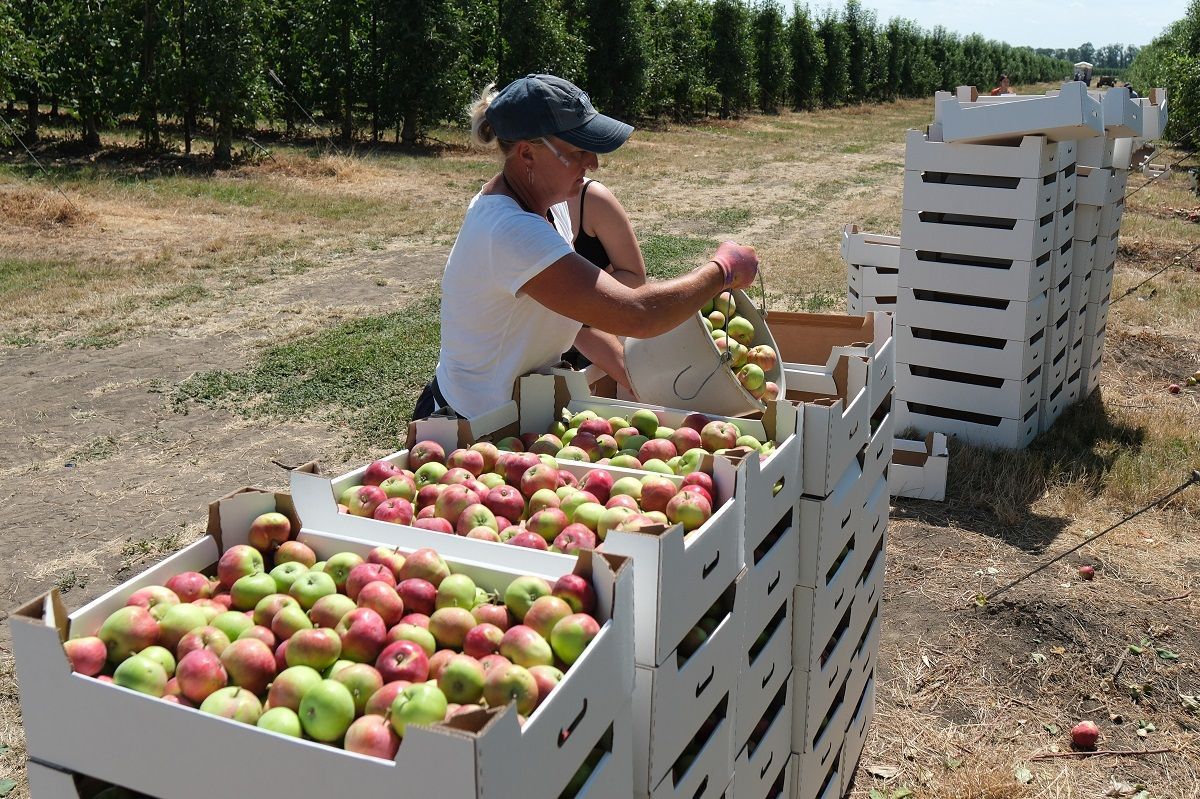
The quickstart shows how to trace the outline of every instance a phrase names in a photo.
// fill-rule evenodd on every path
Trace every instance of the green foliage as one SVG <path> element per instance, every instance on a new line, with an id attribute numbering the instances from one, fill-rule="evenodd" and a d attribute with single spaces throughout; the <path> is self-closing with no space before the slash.
<path id="1" fill-rule="evenodd" d="M 1189 147 L 1200 147 L 1200 69 L 1200 0 L 1191 0 L 1184 18 L 1171 24 L 1166 31 L 1138 53 L 1130 69 L 1130 81 L 1144 95 L 1152 88 L 1166 88 L 1169 100 L 1169 118 L 1166 137 Z"/>
<path id="2" fill-rule="evenodd" d="M 499 0 L 499 32 L 500 46 L 498 86 L 502 87 L 517 78 L 532 73 L 551 73 L 572 81 L 579 80 L 583 65 L 583 45 L 576 36 L 567 31 L 561 0 Z"/>
<path id="3" fill-rule="evenodd" d="M 680 121 L 694 117 L 716 100 L 716 90 L 707 74 L 707 64 L 712 45 L 710 36 L 711 6 L 701 0 L 664 0 L 649 16 L 650 40 L 647 81 L 648 111 L 655 114 L 668 113 Z"/>
<path id="4" fill-rule="evenodd" d="M 622 118 L 636 118 L 644 112 L 647 66 L 646 17 L 644 0 L 588 0 L 585 4 L 586 17 L 589 21 L 586 40 L 589 48 L 586 60 L 587 87 L 593 103 L 603 112 Z"/>
<path id="5" fill-rule="evenodd" d="M 755 86 L 753 82 L 754 46 L 751 34 L 750 13 L 742 0 L 714 0 L 711 25 L 712 47 L 709 60 L 709 73 L 720 100 L 720 117 L 726 118 L 746 110 L 753 103 Z"/>
<path id="6" fill-rule="evenodd" d="M 788 30 L 792 68 L 792 103 L 795 110 L 812 110 L 818 108 L 822 101 L 821 87 L 825 71 L 825 57 L 823 40 L 818 36 L 810 18 L 808 9 L 798 7 L 788 24 Z"/>
<path id="7" fill-rule="evenodd" d="M 228 165 L 232 157 L 232 142 L 235 125 L 253 123 L 257 113 L 265 107 L 267 95 L 262 45 L 266 19 L 266 0 L 201 0 L 192 7 L 189 31 L 194 32 L 191 67 L 199 105 L 215 120 L 214 161 L 219 165 Z"/>
<path id="8" fill-rule="evenodd" d="M 791 77 L 791 51 L 782 4 L 777 0 L 763 0 L 755 9 L 753 23 L 756 72 L 759 108 L 765 113 L 776 112 L 788 101 Z"/>
<path id="9" fill-rule="evenodd" d="M 463 116 L 469 88 L 464 50 L 457 45 L 463 37 L 463 19 L 458 5 L 452 0 L 415 0 L 404 4 L 387 4 L 381 28 L 381 40 L 387 43 L 388 56 L 384 68 L 384 104 L 389 116 L 403 120 L 402 140 L 409 145 L 429 126 L 440 120 Z"/>
<path id="10" fill-rule="evenodd" d="M 825 58 L 824 69 L 821 84 L 821 97 L 823 105 L 833 107 L 845 103 L 851 95 L 850 52 L 851 42 L 849 34 L 833 9 L 825 9 L 817 25 L 817 35 L 822 41 Z"/>
<path id="11" fill-rule="evenodd" d="M 0 5 L 0 96 L 11 96 L 18 86 L 31 79 L 36 79 L 38 62 L 35 42 L 26 36 L 20 24 L 20 18 L 13 3 L 3 1 Z"/>

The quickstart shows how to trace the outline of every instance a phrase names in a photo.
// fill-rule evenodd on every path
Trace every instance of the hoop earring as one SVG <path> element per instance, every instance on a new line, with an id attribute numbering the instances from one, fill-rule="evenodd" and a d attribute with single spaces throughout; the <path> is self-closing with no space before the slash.
<path id="1" fill-rule="evenodd" d="M 532 186 L 534 182 L 534 176 L 532 168 L 527 168 L 527 182 Z"/>

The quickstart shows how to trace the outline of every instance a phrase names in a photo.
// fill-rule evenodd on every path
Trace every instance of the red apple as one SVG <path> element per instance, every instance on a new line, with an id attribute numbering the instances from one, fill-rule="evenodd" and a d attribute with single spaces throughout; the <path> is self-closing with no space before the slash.
<path id="1" fill-rule="evenodd" d="M 389 712 L 392 704 L 397 695 L 412 683 L 407 680 L 397 680 L 386 683 L 368 699 L 363 711 L 365 715 L 386 716 Z"/>
<path id="2" fill-rule="evenodd" d="M 403 605 L 409 612 L 428 615 L 433 613 L 436 608 L 437 589 L 433 583 L 425 579 L 417 578 L 410 578 L 401 581 L 397 589 L 399 596 L 403 601 Z"/>
<path id="3" fill-rule="evenodd" d="M 444 448 L 436 442 L 427 440 L 416 443 L 409 451 L 407 467 L 414 471 L 427 463 L 433 462 L 441 464 L 445 464 L 446 456 Z"/>
<path id="4" fill-rule="evenodd" d="M 470 629 L 466 635 L 463 644 L 463 652 L 475 658 L 482 658 L 488 655 L 497 653 L 504 633 L 502 629 L 493 624 L 487 623 L 481 623 Z"/>
<path id="5" fill-rule="evenodd" d="M 384 480 L 395 475 L 403 473 L 403 469 L 389 461 L 380 459 L 375 461 L 368 465 L 363 475 L 362 484 L 370 486 L 379 486 Z"/>
<path id="6" fill-rule="evenodd" d="M 554 654 L 548 641 L 529 626 L 522 624 L 513 627 L 505 632 L 500 644 L 500 653 L 514 663 L 527 668 L 536 665 L 553 665 Z"/>
<path id="7" fill-rule="evenodd" d="M 682 426 L 696 431 L 701 432 L 706 425 L 712 420 L 704 414 L 694 412 L 687 415 L 683 421 Z"/>
<path id="8" fill-rule="evenodd" d="M 353 600 L 357 600 L 359 593 L 366 584 L 377 581 L 394 586 L 395 582 L 395 577 L 390 567 L 380 564 L 366 562 L 356 565 L 349 572 L 345 584 L 345 593 Z"/>
<path id="9" fill-rule="evenodd" d="M 641 508 L 648 511 L 665 511 L 668 502 L 674 497 L 678 490 L 674 482 L 665 476 L 649 475 L 641 479 Z"/>
<path id="10" fill-rule="evenodd" d="M 407 559 L 398 577 L 402 582 L 414 578 L 424 579 L 433 584 L 435 589 L 450 572 L 446 563 L 435 550 L 428 548 L 421 548 L 411 553 Z M 412 607 L 406 601 L 406 606 L 417 612 L 424 612 Z M 400 596 L 405 597 L 402 591 Z"/>
<path id="11" fill-rule="evenodd" d="M 408 500 L 401 498 L 389 498 L 380 503 L 374 510 L 373 518 L 380 521 L 397 524 L 408 525 L 413 520 L 414 512 L 412 505 Z"/>
<path id="12" fill-rule="evenodd" d="M 498 526 L 493 512 L 485 504 L 474 503 L 463 510 L 456 523 L 456 533 L 464 536 L 471 530 L 478 527 L 484 527 L 496 530 Z"/>
<path id="13" fill-rule="evenodd" d="M 187 654 L 178 663 L 175 676 L 181 694 L 190 701 L 196 704 L 202 703 L 208 696 L 226 686 L 229 680 L 228 674 L 220 658 L 210 650 L 198 649 Z"/>
<path id="14" fill-rule="evenodd" d="M 687 426 L 676 428 L 669 438 L 679 455 L 688 451 L 702 446 L 700 433 L 696 430 Z"/>
<path id="15" fill-rule="evenodd" d="M 559 578 L 552 587 L 552 595 L 564 600 L 572 609 L 576 613 L 594 614 L 596 604 L 596 596 L 593 588 L 586 578 L 576 574 L 566 574 Z"/>
<path id="16" fill-rule="evenodd" d="M 483 540 L 498 543 L 501 541 L 500 534 L 495 530 L 490 527 L 484 526 L 479 526 L 471 529 L 466 533 L 465 537 L 476 540 Z"/>
<path id="17" fill-rule="evenodd" d="M 200 572 L 190 571 L 174 575 L 166 581 L 165 586 L 177 596 L 180 602 L 190 603 L 197 599 L 211 597 L 214 587 L 211 580 Z"/>
<path id="18" fill-rule="evenodd" d="M 700 527 L 708 520 L 712 513 L 711 506 L 703 497 L 691 492 L 679 492 L 668 504 L 666 513 L 672 524 L 682 524 L 686 532 L 690 532 Z"/>
<path id="19" fill-rule="evenodd" d="M 700 471 L 694 471 L 684 476 L 680 487 L 685 487 L 691 485 L 696 485 L 704 489 L 708 493 L 710 497 L 714 495 L 715 489 L 712 477 L 708 474 Z"/>
<path id="20" fill-rule="evenodd" d="M 136 606 L 126 606 L 110 614 L 99 629 L 98 636 L 105 644 L 108 660 L 118 664 L 149 646 L 156 644 L 159 638 L 159 625 L 146 609 Z"/>
<path id="21" fill-rule="evenodd" d="M 313 628 L 296 632 L 288 641 L 286 659 L 289 666 L 306 665 L 322 672 L 334 664 L 341 657 L 341 638 L 334 629 L 324 628 Z"/>
<path id="22" fill-rule="evenodd" d="M 527 529 L 539 535 L 547 545 L 551 542 L 567 527 L 569 523 L 565 513 L 560 508 L 545 508 L 535 513 L 527 522 Z"/>
<path id="23" fill-rule="evenodd" d="M 606 509 L 621 508 L 636 512 L 639 508 L 637 501 L 634 497 L 624 494 L 612 495 L 605 505 Z"/>
<path id="24" fill-rule="evenodd" d="M 731 423 L 720 421 L 712 421 L 701 430 L 701 439 L 704 449 L 711 452 L 721 449 L 728 449 L 734 447 L 740 434 L 739 429 Z"/>
<path id="25" fill-rule="evenodd" d="M 679 493 L 692 493 L 704 499 L 709 505 L 711 509 L 713 503 L 713 499 L 711 493 L 701 486 L 694 484 L 682 486 Z"/>
<path id="26" fill-rule="evenodd" d="M 494 653 L 480 658 L 480 662 L 486 673 L 493 669 L 500 667 L 506 667 L 513 664 L 508 659 L 498 653 Z"/>
<path id="27" fill-rule="evenodd" d="M 537 665 L 528 669 L 533 677 L 538 688 L 538 706 L 547 699 L 551 692 L 565 676 L 561 670 L 553 666 L 543 665 Z"/>
<path id="28" fill-rule="evenodd" d="M 564 600 L 553 595 L 539 597 L 532 605 L 523 620 L 523 624 L 531 628 L 543 638 L 548 640 L 554 625 L 560 620 L 570 615 L 574 612 L 571 606 Z"/>
<path id="29" fill-rule="evenodd" d="M 434 505 L 434 511 L 435 515 L 448 521 L 452 527 L 456 524 L 459 517 L 465 509 L 477 501 L 476 495 L 464 486 L 458 485 L 448 485 L 438 496 Z"/>
<path id="30" fill-rule="evenodd" d="M 504 605 L 485 603 L 472 608 L 472 614 L 479 624 L 491 624 L 503 631 L 511 627 L 511 622 L 508 609 Z"/>
<path id="31" fill-rule="evenodd" d="M 363 715 L 355 720 L 346 731 L 343 742 L 343 748 L 347 751 L 379 758 L 390 761 L 394 760 L 401 742 L 389 719 L 379 715 Z"/>
<path id="32" fill-rule="evenodd" d="M 581 549 L 595 549 L 597 542 L 595 533 L 583 524 L 573 523 L 564 528 L 553 541 L 553 546 L 562 552 L 571 555 L 577 555 Z"/>
<path id="33" fill-rule="evenodd" d="M 528 530 L 520 532 L 508 539 L 507 543 L 516 546 L 546 551 L 548 548 L 546 541 L 538 534 Z"/>
<path id="34" fill-rule="evenodd" d="M 103 640 L 96 636 L 91 636 L 67 640 L 63 646 L 73 671 L 91 677 L 97 676 L 103 670 L 107 657 L 107 649 Z"/>
<path id="35" fill-rule="evenodd" d="M 229 676 L 231 683 L 257 695 L 265 693 L 277 670 L 274 654 L 266 644 L 256 638 L 248 638 L 235 641 L 225 648 L 220 657 L 221 662 Z"/>
<path id="36" fill-rule="evenodd" d="M 269 512 L 260 515 L 254 519 L 248 532 L 247 538 L 248 544 L 262 552 L 268 552 L 272 551 L 289 539 L 291 532 L 291 523 L 286 515 L 276 512 Z"/>
<path id="37" fill-rule="evenodd" d="M 373 663 L 383 649 L 388 636 L 388 627 L 382 617 L 375 611 L 369 608 L 359 607 L 345 615 L 334 629 L 341 642 L 340 657 L 360 663 Z"/>
<path id="38" fill-rule="evenodd" d="M 368 486 L 364 485 L 353 488 L 342 496 L 351 515 L 370 518 L 380 504 L 388 499 L 387 494 L 377 486 Z"/>
<path id="39" fill-rule="evenodd" d="M 384 581 L 375 581 L 364 585 L 357 596 L 358 607 L 371 609 L 379 615 L 386 626 L 392 626 L 400 621 L 404 614 L 405 605 L 396 588 Z"/>
<path id="40" fill-rule="evenodd" d="M 405 562 L 405 558 L 399 550 L 392 547 L 384 546 L 380 546 L 368 552 L 367 563 L 376 563 L 387 566 L 392 572 L 394 577 L 399 571 Z"/>
<path id="41" fill-rule="evenodd" d="M 525 512 L 525 500 L 520 491 L 511 486 L 503 485 L 490 490 L 484 499 L 484 503 L 495 516 L 504 517 L 513 522 L 521 519 Z"/>
<path id="42" fill-rule="evenodd" d="M 669 439 L 651 439 L 642 444 L 637 455 L 638 459 L 644 463 L 652 459 L 657 459 L 665 462 L 680 454 Z"/>
<path id="43" fill-rule="evenodd" d="M 277 638 L 273 632 L 267 627 L 262 625 L 255 625 L 240 634 L 238 640 L 245 638 L 255 638 L 261 641 L 273 650 L 277 644 Z"/>
<path id="44" fill-rule="evenodd" d="M 412 526 L 417 528 L 439 533 L 450 535 L 454 534 L 454 527 L 448 520 L 432 516 L 427 518 L 419 518 L 414 521 Z M 425 510 L 432 510 L 430 507 Z"/>
<path id="45" fill-rule="evenodd" d="M 437 498 L 445 487 L 445 486 L 438 484 L 422 486 L 419 490 L 416 497 L 416 507 L 421 510 L 435 506 Z"/>
<path id="46" fill-rule="evenodd" d="M 274 554 L 274 561 L 276 566 L 289 562 L 298 562 L 310 569 L 317 561 L 315 553 L 309 546 L 299 541 L 292 539 L 281 544 Z"/>
<path id="47" fill-rule="evenodd" d="M 457 467 L 448 469 L 438 482 L 443 485 L 464 485 L 468 482 L 474 480 L 475 475 L 467 469 Z"/>
<path id="48" fill-rule="evenodd" d="M 542 463 L 530 467 L 521 477 L 519 486 L 522 494 L 527 498 L 532 497 L 535 492 L 542 489 L 548 489 L 552 491 L 558 487 L 558 477 L 556 468 Z"/>
<path id="49" fill-rule="evenodd" d="M 218 562 L 218 575 L 220 587 L 227 592 L 232 586 L 241 577 L 265 571 L 262 555 L 259 551 L 247 545 L 234 545 L 224 552 Z"/>
<path id="50" fill-rule="evenodd" d="M 1076 748 L 1084 750 L 1092 750 L 1096 748 L 1100 733 L 1098 726 L 1092 721 L 1085 720 L 1080 722 L 1072 727 L 1071 731 L 1072 743 Z"/>
<path id="51" fill-rule="evenodd" d="M 536 454 L 523 452 L 509 455 L 504 464 L 505 470 L 505 482 L 513 486 L 519 486 L 522 477 L 528 469 L 540 464 L 540 460 Z"/>
<path id="52" fill-rule="evenodd" d="M 490 442 L 485 441 L 481 441 L 471 445 L 470 450 L 480 453 L 483 459 L 483 463 L 482 472 L 490 472 L 495 469 L 500 452 L 496 445 Z"/>
<path id="53" fill-rule="evenodd" d="M 202 649 L 210 651 L 219 657 L 231 642 L 227 635 L 217 628 L 210 626 L 205 626 L 191 631 L 181 638 L 175 649 L 176 658 L 181 659 L 191 652 Z"/>

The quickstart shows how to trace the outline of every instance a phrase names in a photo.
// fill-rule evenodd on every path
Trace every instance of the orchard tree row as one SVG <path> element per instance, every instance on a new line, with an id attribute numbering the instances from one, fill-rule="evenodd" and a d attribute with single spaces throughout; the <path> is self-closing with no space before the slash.
<path id="1" fill-rule="evenodd" d="M 990 88 L 1001 71 L 1018 83 L 1068 78 L 1070 64 L 1045 53 L 936 28 L 929 32 L 902 18 L 882 22 L 857 0 L 813 14 L 804 6 L 789 14 L 777 0 L 388 0 L 0 0 L 0 98 L 6 99 L 10 116 L 24 114 L 24 138 L 37 140 L 41 104 L 72 108 L 86 146 L 99 147 L 102 130 L 118 118 L 136 118 L 146 148 L 160 148 L 164 119 L 180 127 L 187 152 L 200 126 L 212 127 L 216 161 L 228 163 L 236 131 L 265 117 L 293 132 L 312 118 L 348 141 L 361 136 L 415 142 L 431 125 L 462 120 L 470 97 L 488 82 L 503 83 L 532 71 L 551 71 L 584 85 L 599 108 L 629 120 L 664 114 L 683 121 L 707 114 L 734 115 L 750 110 L 806 109 L 920 96 L 966 83 Z"/>
<path id="2" fill-rule="evenodd" d="M 1191 0 L 1184 18 L 1173 23 L 1158 37 L 1140 51 L 1130 68 L 1130 78 L 1136 87 L 1162 87 L 1167 90 L 1169 101 L 1169 120 L 1166 135 L 1170 139 L 1192 148 L 1200 147 L 1200 0 Z"/>
<path id="3" fill-rule="evenodd" d="M 1128 68 L 1136 57 L 1141 48 L 1135 45 L 1125 45 L 1117 43 L 1097 47 L 1088 41 L 1075 48 L 1037 48 L 1034 52 L 1074 64 L 1081 61 L 1091 63 L 1098 69 L 1122 70 Z"/>

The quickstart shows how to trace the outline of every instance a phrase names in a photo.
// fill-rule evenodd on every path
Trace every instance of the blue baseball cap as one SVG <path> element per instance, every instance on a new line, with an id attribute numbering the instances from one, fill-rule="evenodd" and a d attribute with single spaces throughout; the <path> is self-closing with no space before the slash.
<path id="1" fill-rule="evenodd" d="M 620 147 L 634 130 L 632 126 L 597 112 L 585 91 L 566 80 L 549 74 L 530 74 L 509 84 L 492 100 L 485 113 L 486 118 L 498 138 L 511 141 L 536 138 L 553 135 L 583 150 L 595 153 L 609 153 Z"/>

